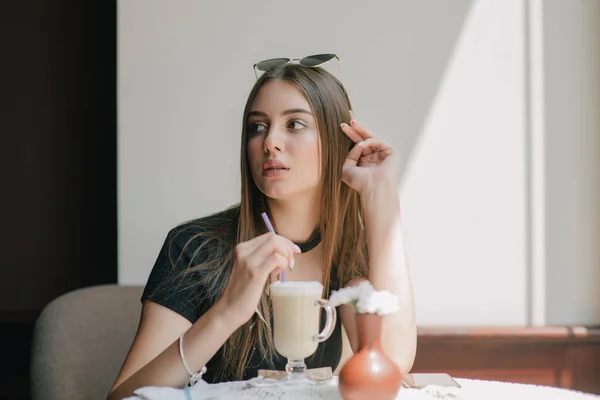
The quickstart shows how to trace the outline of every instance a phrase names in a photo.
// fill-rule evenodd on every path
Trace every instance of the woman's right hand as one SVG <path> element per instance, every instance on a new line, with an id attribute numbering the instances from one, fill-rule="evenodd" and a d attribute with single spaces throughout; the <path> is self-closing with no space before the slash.
<path id="1" fill-rule="evenodd" d="M 264 291 L 267 280 L 271 273 L 278 273 L 283 270 L 293 267 L 293 255 L 301 252 L 299 248 L 290 240 L 274 233 L 267 233 L 237 245 L 235 249 L 235 259 L 229 279 L 222 296 L 219 300 L 219 304 L 233 322 L 240 326 L 249 320 L 255 313 L 261 297 Z"/>

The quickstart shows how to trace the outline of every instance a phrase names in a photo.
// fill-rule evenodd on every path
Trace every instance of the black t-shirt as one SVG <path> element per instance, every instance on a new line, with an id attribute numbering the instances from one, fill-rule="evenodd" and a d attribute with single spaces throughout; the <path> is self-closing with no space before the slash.
<path id="1" fill-rule="evenodd" d="M 200 235 L 210 227 L 220 226 L 226 233 L 223 240 L 235 240 L 238 222 L 239 208 L 232 208 L 220 213 L 178 226 L 169 232 L 161 249 L 143 292 L 142 301 L 148 299 L 169 308 L 194 323 L 215 303 L 221 293 L 209 293 L 205 291 L 198 297 L 198 291 L 204 291 L 196 283 L 200 277 L 201 271 L 184 275 L 181 273 L 187 268 L 204 262 L 212 247 L 217 245 L 215 241 L 206 242 L 200 249 L 200 244 L 204 242 Z M 319 344 L 315 354 L 305 360 L 308 368 L 331 367 L 334 371 L 341 359 L 342 345 L 341 321 L 338 313 L 335 329 L 330 338 Z M 246 363 L 244 379 L 256 377 L 258 369 L 268 369 L 285 370 L 286 359 L 278 354 L 274 356 L 274 366 L 263 359 L 257 345 Z M 203 377 L 208 383 L 235 380 L 233 366 L 228 376 L 217 378 L 214 372 L 220 369 L 222 361 L 222 349 L 220 349 L 207 364 L 207 372 Z M 338 288 L 332 267 L 330 291 Z M 321 330 L 325 323 L 325 314 L 323 310 L 321 317 Z M 230 268 L 231 264 L 223 267 Z"/>

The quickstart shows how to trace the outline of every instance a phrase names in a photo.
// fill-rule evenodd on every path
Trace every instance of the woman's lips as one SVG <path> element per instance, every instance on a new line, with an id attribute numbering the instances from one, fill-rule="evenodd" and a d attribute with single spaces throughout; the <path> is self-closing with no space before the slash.
<path id="1" fill-rule="evenodd" d="M 274 158 L 270 159 L 268 159 L 263 165 L 263 170 L 273 169 L 278 168 L 285 169 L 289 169 L 286 164 L 279 160 Z"/>
<path id="2" fill-rule="evenodd" d="M 283 177 L 289 169 L 282 161 L 273 158 L 266 161 L 263 165 L 263 177 L 274 178 Z"/>
<path id="3" fill-rule="evenodd" d="M 282 177 L 288 172 L 289 172 L 289 169 L 276 168 L 273 168 L 269 169 L 264 169 L 263 172 L 263 176 L 271 178 Z"/>

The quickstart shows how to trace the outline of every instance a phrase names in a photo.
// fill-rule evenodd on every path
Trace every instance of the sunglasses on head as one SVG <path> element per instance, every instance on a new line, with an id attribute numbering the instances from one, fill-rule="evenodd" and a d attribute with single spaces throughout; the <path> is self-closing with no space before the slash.
<path id="1" fill-rule="evenodd" d="M 258 79 L 258 75 L 257 70 L 263 71 L 267 71 L 281 65 L 297 61 L 301 65 L 307 67 L 318 67 L 323 65 L 335 58 L 336 60 L 337 58 L 340 71 L 340 76 L 342 83 L 342 85 L 345 89 L 343 78 L 341 62 L 339 58 L 336 54 L 316 54 L 299 59 L 281 58 L 276 58 L 264 60 L 254 64 L 253 68 L 257 79 Z"/>

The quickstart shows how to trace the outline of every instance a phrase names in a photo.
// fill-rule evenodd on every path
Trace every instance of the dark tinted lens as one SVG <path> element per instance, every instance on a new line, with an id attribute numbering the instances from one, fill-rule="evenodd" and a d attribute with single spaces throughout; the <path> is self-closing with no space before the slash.
<path id="1" fill-rule="evenodd" d="M 308 56 L 300 60 L 300 64 L 307 67 L 315 67 L 323 64 L 327 62 L 336 57 L 336 55 L 334 54 L 318 54 L 320 55 L 316 55 Z"/>
<path id="2" fill-rule="evenodd" d="M 260 62 L 255 65 L 258 70 L 265 71 L 269 70 L 277 66 L 285 64 L 289 62 L 291 60 L 288 58 L 276 58 L 272 59 L 266 60 Z"/>

